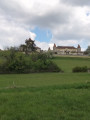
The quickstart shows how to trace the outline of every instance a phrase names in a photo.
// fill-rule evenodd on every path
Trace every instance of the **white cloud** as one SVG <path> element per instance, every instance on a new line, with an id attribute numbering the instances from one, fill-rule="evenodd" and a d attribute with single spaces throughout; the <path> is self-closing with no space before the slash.
<path id="1" fill-rule="evenodd" d="M 88 0 L 81 0 L 83 1 L 75 0 L 50 0 L 46 1 L 38 0 L 0 0 L 0 47 L 1 49 L 5 47 L 6 46 L 15 46 L 24 43 L 25 39 L 28 39 L 30 36 L 33 40 L 37 36 L 36 34 L 31 32 L 31 30 L 35 27 L 40 27 L 44 29 L 45 28 L 49 29 L 52 33 L 52 39 L 49 43 L 37 41 L 36 42 L 40 48 L 41 47 L 43 49 L 48 49 L 49 46 L 53 46 L 52 45 L 54 42 L 58 44 L 58 45 L 62 44 L 63 45 L 72 45 L 82 44 L 83 49 L 85 41 L 87 41 L 87 47 L 89 43 L 90 45 L 89 39 L 90 41 L 90 32 L 89 34 L 90 28 L 90 15 L 87 13 L 90 13 L 90 1 Z"/>
<path id="2" fill-rule="evenodd" d="M 30 38 L 33 40 L 35 40 L 36 36 L 36 34 L 31 32 L 30 33 Z"/>
<path id="3" fill-rule="evenodd" d="M 1 25 L 0 28 L 0 48 L 3 49 L 6 47 L 11 46 L 17 46 L 25 42 L 25 38 L 26 39 L 30 37 L 30 33 L 29 30 L 26 29 L 20 26 L 19 26 L 16 24 L 12 22 L 11 23 L 3 18 L 2 16 L 0 20 Z M 34 35 L 35 36 L 33 33 L 32 36 Z"/>
<path id="4" fill-rule="evenodd" d="M 35 41 L 35 44 L 43 50 L 48 50 L 49 46 L 49 44 L 45 42 Z"/>

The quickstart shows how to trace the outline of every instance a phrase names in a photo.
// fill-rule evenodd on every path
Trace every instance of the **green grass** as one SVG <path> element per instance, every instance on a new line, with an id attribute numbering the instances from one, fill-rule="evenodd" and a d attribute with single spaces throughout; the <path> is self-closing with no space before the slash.
<path id="1" fill-rule="evenodd" d="M 59 86 L 64 85 L 73 84 L 84 83 L 88 82 L 90 78 L 90 74 L 88 73 L 82 73 L 84 74 L 80 73 L 39 73 L 35 74 L 18 74 L 4 75 L 0 75 L 0 88 L 10 87 L 13 86 L 13 81 L 16 86 L 27 87 L 42 87 L 46 86 L 61 85 Z"/>
<path id="2" fill-rule="evenodd" d="M 0 120 L 90 120 L 90 73 L 71 73 L 71 71 L 72 67 L 78 65 L 82 65 L 80 66 L 86 65 L 90 66 L 90 59 L 86 58 L 72 58 L 62 57 L 58 58 L 52 59 L 65 70 L 65 73 L 47 73 L 27 74 L 12 74 L 10 75 L 6 74 L 0 75 Z"/>
<path id="3" fill-rule="evenodd" d="M 86 66 L 90 68 L 90 58 L 82 57 L 57 57 L 52 60 L 65 72 L 72 72 L 72 68 L 73 68 L 77 66 L 83 67 L 81 66 Z"/>
<path id="4" fill-rule="evenodd" d="M 89 88 L 74 88 L 66 87 L 68 88 L 52 87 L 48 87 L 44 88 L 38 87 L 40 88 L 23 88 L 3 90 L 4 91 L 0 92 L 0 119 L 3 120 L 79 120 L 89 120 L 90 116 L 90 101 L 89 103 L 90 93 Z"/>

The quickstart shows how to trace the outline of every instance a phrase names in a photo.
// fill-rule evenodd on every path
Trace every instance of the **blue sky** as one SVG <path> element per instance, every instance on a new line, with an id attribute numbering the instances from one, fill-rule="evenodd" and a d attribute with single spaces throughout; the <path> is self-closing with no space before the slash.
<path id="1" fill-rule="evenodd" d="M 88 12 L 87 11 L 86 16 L 90 16 L 90 12 Z"/>
<path id="2" fill-rule="evenodd" d="M 42 29 L 42 28 L 37 27 L 35 28 L 30 32 L 32 32 L 36 34 L 36 36 L 35 40 L 42 42 L 46 42 L 49 43 L 52 38 L 52 34 L 50 30 L 46 29 Z"/>

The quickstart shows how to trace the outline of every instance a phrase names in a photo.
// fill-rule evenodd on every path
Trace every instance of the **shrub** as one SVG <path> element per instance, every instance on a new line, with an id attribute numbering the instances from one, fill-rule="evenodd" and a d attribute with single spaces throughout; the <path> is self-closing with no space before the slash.
<path id="1" fill-rule="evenodd" d="M 44 61 L 40 59 L 36 61 L 35 64 L 35 70 L 38 72 L 45 72 L 43 71 L 48 72 L 62 72 L 62 70 L 53 62 L 49 60 Z"/>
<path id="2" fill-rule="evenodd" d="M 62 71 L 55 63 L 51 61 L 47 61 L 47 70 L 53 72 L 62 72 Z"/>
<path id="3" fill-rule="evenodd" d="M 14 73 L 15 71 L 15 73 L 19 72 L 23 72 L 25 68 L 25 61 L 22 55 L 16 56 L 16 54 L 11 55 L 11 54 L 8 56 L 7 56 L 5 61 L 1 64 L 0 65 L 0 73 L 5 73 L 3 72 L 8 73 Z"/>
<path id="4" fill-rule="evenodd" d="M 87 72 L 88 70 L 87 66 L 80 67 L 76 66 L 78 67 L 74 67 L 72 70 L 72 72 Z"/>
<path id="5" fill-rule="evenodd" d="M 12 49 L 9 54 L 5 56 L 4 60 L 5 58 L 5 61 L 1 64 L 0 65 L 0 73 L 24 73 L 39 72 L 58 72 L 62 70 L 56 65 L 56 64 L 51 61 L 51 59 L 46 55 L 48 54 L 41 53 L 37 54 L 39 53 L 34 53 L 30 55 L 27 55 L 29 56 L 23 54 L 23 53 L 13 51 Z"/>

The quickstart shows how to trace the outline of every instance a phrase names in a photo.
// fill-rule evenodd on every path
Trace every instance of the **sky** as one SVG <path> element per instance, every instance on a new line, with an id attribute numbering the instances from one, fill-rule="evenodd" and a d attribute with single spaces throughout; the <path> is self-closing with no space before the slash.
<path id="1" fill-rule="evenodd" d="M 20 44 L 24 44 L 26 39 L 30 38 L 34 40 L 35 40 L 35 44 L 39 47 L 44 50 L 47 50 L 50 46 L 51 50 L 55 42 L 57 46 L 73 46 L 77 47 L 79 43 L 83 51 L 84 50 L 90 45 L 90 0 L 0 0 L 0 49 L 5 49 L 6 47 L 15 46 L 19 46 Z"/>

